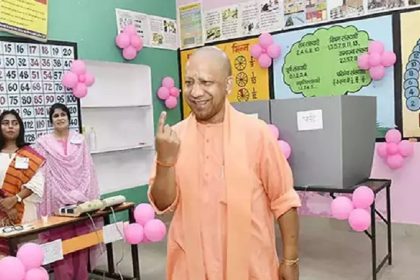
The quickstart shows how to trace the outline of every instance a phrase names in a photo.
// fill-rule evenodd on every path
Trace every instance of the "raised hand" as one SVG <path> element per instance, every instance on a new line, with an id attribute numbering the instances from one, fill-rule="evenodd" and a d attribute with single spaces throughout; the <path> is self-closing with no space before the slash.
<path id="1" fill-rule="evenodd" d="M 180 144 L 180 140 L 178 136 L 174 130 L 167 124 L 165 124 L 166 120 L 166 112 L 162 112 L 160 116 L 157 130 L 155 144 L 156 144 L 157 158 L 160 162 L 167 164 L 172 164 L 176 162 L 179 150 Z"/>

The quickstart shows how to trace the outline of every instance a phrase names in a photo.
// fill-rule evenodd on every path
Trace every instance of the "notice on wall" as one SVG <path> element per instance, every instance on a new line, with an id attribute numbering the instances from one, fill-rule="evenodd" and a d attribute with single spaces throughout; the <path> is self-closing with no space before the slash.
<path id="1" fill-rule="evenodd" d="M 401 45 L 402 79 L 401 103 L 402 107 L 402 121 L 403 127 L 402 131 L 404 137 L 420 137 L 420 89 L 419 84 L 420 62 L 420 29 L 411 27 L 420 25 L 420 11 L 414 11 L 416 12 L 405 13 L 401 15 Z"/>
<path id="2" fill-rule="evenodd" d="M 224 40 L 241 36 L 240 35 L 239 16 L 239 6 L 237 5 L 226 7 L 221 8 L 223 9 L 218 9 L 210 10 L 206 12 L 204 17 L 205 27 L 205 41 L 210 42 L 218 40 Z"/>
<path id="3" fill-rule="evenodd" d="M 134 25 L 137 31 L 137 33 L 143 40 L 143 45 L 147 47 L 176 50 L 178 47 L 178 36 L 176 20 L 162 17 L 149 15 L 128 10 L 116 9 L 116 16 L 118 32 L 122 32 L 125 26 L 130 25 Z"/>
<path id="4" fill-rule="evenodd" d="M 240 18 L 241 22 L 240 23 L 240 34 L 241 36 L 245 36 L 254 35 L 258 33 L 260 28 L 260 20 L 259 7 L 258 3 L 254 1 L 250 1 L 250 2 L 241 3 L 240 6 L 240 11 L 241 15 Z"/>
<path id="5" fill-rule="evenodd" d="M 268 32 L 272 31 L 281 30 L 284 26 L 284 12 L 283 8 L 282 1 L 278 0 L 259 0 L 260 18 L 260 32 Z"/>
<path id="6" fill-rule="evenodd" d="M 48 5 L 47 0 L 0 0 L 0 30 L 12 33 L 21 36 L 27 37 L 36 40 L 45 42 L 47 40 L 48 12 Z"/>
<path id="7" fill-rule="evenodd" d="M 178 14 L 180 30 L 180 47 L 181 49 L 194 47 L 198 46 L 202 46 L 204 44 L 203 31 L 203 20 L 201 2 L 198 2 L 178 7 Z"/>
<path id="8" fill-rule="evenodd" d="M 176 20 L 155 16 L 149 16 L 150 37 L 150 41 L 149 43 L 151 47 L 158 48 L 166 49 L 177 50 L 178 46 L 177 25 Z"/>

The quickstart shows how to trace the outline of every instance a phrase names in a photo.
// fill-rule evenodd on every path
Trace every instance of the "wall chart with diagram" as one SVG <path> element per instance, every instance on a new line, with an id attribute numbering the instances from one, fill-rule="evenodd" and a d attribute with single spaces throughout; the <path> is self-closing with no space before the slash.
<path id="1" fill-rule="evenodd" d="M 402 132 L 405 137 L 420 137 L 420 104 L 419 83 L 420 61 L 420 32 L 419 28 L 412 28 L 420 25 L 420 11 L 401 14 L 401 45 L 402 79 L 401 104 L 402 116 Z"/>
<path id="2" fill-rule="evenodd" d="M 72 43 L 51 41 L 46 43 L 35 42 L 24 39 L 5 37 L 0 37 L 0 111 L 15 109 L 19 113 L 23 120 L 25 128 L 25 140 L 29 143 L 33 143 L 37 137 L 52 130 L 48 117 L 48 111 L 51 105 L 57 102 L 65 104 L 69 107 L 71 114 L 70 128 L 80 132 L 80 125 L 79 102 L 73 95 L 70 89 L 65 88 L 61 83 L 62 76 L 66 70 L 69 70 L 72 62 L 77 56 L 77 49 L 76 44 Z"/>
<path id="3" fill-rule="evenodd" d="M 392 15 L 380 17 L 351 21 L 314 28 L 306 28 L 301 30 L 282 33 L 274 35 L 274 40 L 282 46 L 282 57 L 275 62 L 273 67 L 274 93 L 276 99 L 301 98 L 309 97 L 343 95 L 360 95 L 375 96 L 377 100 L 377 137 L 383 137 L 388 129 L 395 127 L 394 102 L 395 98 L 394 89 L 394 71 L 392 67 L 386 69 L 386 75 L 382 80 L 373 81 L 366 71 L 358 69 L 357 60 L 359 55 L 367 51 L 369 40 L 377 40 L 383 42 L 386 50 L 393 50 Z"/>

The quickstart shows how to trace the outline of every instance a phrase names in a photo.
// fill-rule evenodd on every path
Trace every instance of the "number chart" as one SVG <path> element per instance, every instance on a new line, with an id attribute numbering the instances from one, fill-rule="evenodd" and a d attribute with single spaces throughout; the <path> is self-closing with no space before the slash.
<path id="1" fill-rule="evenodd" d="M 79 100 L 73 96 L 71 90 L 64 87 L 61 83 L 62 78 L 66 70 L 69 70 L 73 60 L 77 58 L 77 45 L 74 43 L 51 41 L 43 43 L 22 39 L 6 37 L 0 37 L 0 111 L 15 109 L 22 118 L 25 129 L 25 140 L 29 143 L 33 143 L 37 137 L 52 131 L 52 126 L 49 120 L 48 111 L 51 105 L 58 102 L 66 105 L 69 109 L 71 114 L 70 129 L 80 132 L 80 107 Z"/>

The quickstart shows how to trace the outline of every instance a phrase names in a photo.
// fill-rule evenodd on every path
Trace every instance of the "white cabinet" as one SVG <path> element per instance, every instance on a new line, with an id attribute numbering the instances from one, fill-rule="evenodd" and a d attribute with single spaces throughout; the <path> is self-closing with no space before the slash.
<path id="1" fill-rule="evenodd" d="M 154 130 L 151 79 L 151 71 L 149 66 L 143 65 L 96 61 L 86 61 L 87 70 L 95 76 L 95 82 L 89 89 L 88 95 L 81 100 L 82 123 L 88 140 L 91 128 L 95 135 L 96 143 L 91 151 L 95 165 L 102 194 L 147 184 L 154 155 Z"/>

